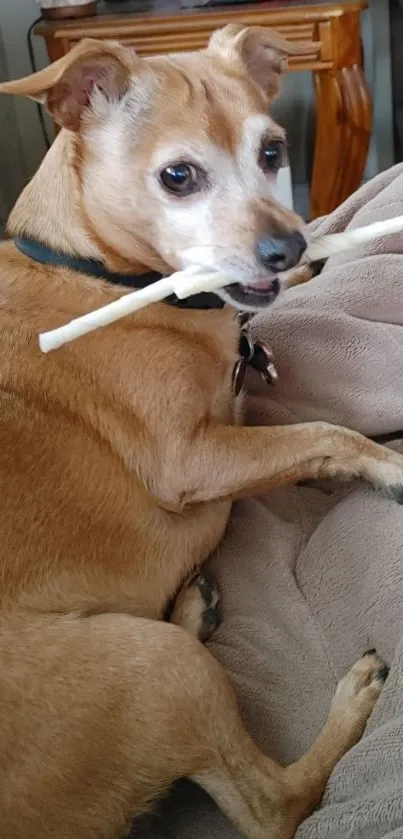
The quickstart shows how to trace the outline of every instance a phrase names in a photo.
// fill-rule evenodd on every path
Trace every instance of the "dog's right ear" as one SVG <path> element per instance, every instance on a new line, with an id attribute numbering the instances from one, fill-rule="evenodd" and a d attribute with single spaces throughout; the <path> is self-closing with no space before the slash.
<path id="1" fill-rule="evenodd" d="M 297 43 L 289 41 L 276 31 L 267 27 L 257 26 L 248 26 L 238 23 L 231 23 L 222 28 L 215 31 L 211 37 L 207 48 L 208 54 L 220 57 L 228 67 L 232 67 L 236 70 L 245 72 L 265 93 L 270 101 L 278 94 L 281 77 L 285 69 L 288 56 L 296 56 L 315 53 L 320 49 L 320 43 Z"/>
<path id="2" fill-rule="evenodd" d="M 28 96 L 45 105 L 57 123 L 70 130 L 77 131 L 83 114 L 90 104 L 91 96 L 95 87 L 108 99 L 119 99 L 127 90 L 130 78 L 135 73 L 139 60 L 134 51 L 124 47 L 117 42 L 83 39 L 67 55 L 33 75 L 18 80 L 0 83 L 0 92 Z"/>

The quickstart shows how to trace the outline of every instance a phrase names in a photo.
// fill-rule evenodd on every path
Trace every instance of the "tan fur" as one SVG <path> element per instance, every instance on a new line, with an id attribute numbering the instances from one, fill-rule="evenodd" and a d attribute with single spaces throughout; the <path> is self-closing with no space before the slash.
<path id="1" fill-rule="evenodd" d="M 182 626 L 161 622 L 167 604 L 190 574 L 217 545 L 224 532 L 233 499 L 283 483 L 321 476 L 362 476 L 394 493 L 403 482 L 403 459 L 353 433 L 321 424 L 280 428 L 244 428 L 230 382 L 237 355 L 238 332 L 233 311 L 181 311 L 165 305 L 154 306 L 45 357 L 38 349 L 38 334 L 114 299 L 125 291 L 66 269 L 38 265 L 19 253 L 12 242 L 0 247 L 0 710 L 0 836 L 4 839 L 110 839 L 121 836 L 133 816 L 146 810 L 174 779 L 187 775 L 198 781 L 249 839 L 287 839 L 319 800 L 333 765 L 360 736 L 382 685 L 381 663 L 374 654 L 364 657 L 341 683 L 324 730 L 308 754 L 290 768 L 281 769 L 255 747 L 241 724 L 232 690 L 220 666 L 183 625 L 196 635 L 204 605 L 199 588 L 181 595 L 172 618 Z M 63 130 L 11 215 L 10 228 L 66 252 L 101 259 L 111 268 L 134 271 L 174 268 L 191 239 L 189 232 L 169 226 L 174 209 L 151 181 L 155 157 L 177 143 L 232 164 L 246 118 L 267 111 L 267 93 L 260 85 L 264 76 L 271 90 L 278 85 L 279 53 L 288 49 L 267 31 L 245 35 L 230 28 L 215 38 L 210 52 L 141 62 L 119 45 L 86 42 L 36 77 L 3 86 L 3 91 L 25 93 L 45 100 L 68 130 Z M 268 197 L 246 195 L 238 227 L 232 215 L 231 198 L 218 190 L 210 222 L 227 253 L 240 254 L 242 271 L 262 218 L 286 230 L 298 221 Z M 92 71 L 98 80 L 100 84 L 83 104 L 78 95 Z M 187 209 L 196 224 L 200 208 L 190 202 Z"/>

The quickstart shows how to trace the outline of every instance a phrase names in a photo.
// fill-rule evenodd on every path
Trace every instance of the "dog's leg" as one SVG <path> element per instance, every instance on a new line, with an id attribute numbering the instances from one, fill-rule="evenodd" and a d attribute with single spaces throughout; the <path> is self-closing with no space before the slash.
<path id="1" fill-rule="evenodd" d="M 253 758 L 251 744 L 241 747 L 237 737 L 226 741 L 226 751 L 221 753 L 221 766 L 212 771 L 195 775 L 194 779 L 209 792 L 221 808 L 249 839 L 291 839 L 300 823 L 309 815 L 321 799 L 326 784 L 335 765 L 347 750 L 353 746 L 360 738 L 389 671 L 376 655 L 375 651 L 370 651 L 359 661 L 338 684 L 327 721 L 321 733 L 309 751 L 297 762 L 282 769 L 256 750 Z M 230 727 L 225 733 L 227 738 L 230 731 Z"/>
<path id="2" fill-rule="evenodd" d="M 310 751 L 299 761 L 285 770 L 263 755 L 251 740 L 240 720 L 234 695 L 224 671 L 207 650 L 187 632 L 168 624 L 112 614 L 81 618 L 71 616 L 57 619 L 30 614 L 27 620 L 3 621 L 0 639 L 0 663 L 6 676 L 0 696 L 0 717 L 8 723 L 0 730 L 3 780 L 0 790 L 2 833 L 8 839 L 25 839 L 26 835 L 43 839 L 86 839 L 95 835 L 111 839 L 123 835 L 133 816 L 142 814 L 177 779 L 188 775 L 201 784 L 248 839 L 288 839 L 319 800 L 330 772 L 341 755 L 360 737 L 386 677 L 386 669 L 372 652 L 358 663 L 339 685 L 325 728 Z"/>
<path id="3" fill-rule="evenodd" d="M 208 641 L 220 623 L 219 598 L 219 592 L 215 579 L 211 573 L 203 569 L 189 579 L 181 589 L 175 601 L 170 620 L 174 624 L 180 626 L 202 642 Z"/>
<path id="4" fill-rule="evenodd" d="M 281 275 L 281 280 L 282 286 L 286 289 L 309 282 L 312 278 L 320 274 L 325 264 L 325 260 L 322 260 L 314 262 L 291 269 Z"/>
<path id="5" fill-rule="evenodd" d="M 249 495 L 281 485 L 317 478 L 338 478 L 346 480 L 354 478 L 364 478 L 401 503 L 403 502 L 403 456 L 387 448 L 377 445 L 360 434 L 340 427 L 318 422 L 280 427 L 256 427 L 210 426 L 201 432 L 189 448 L 189 458 L 183 471 L 187 478 L 188 490 L 179 494 L 178 504 L 206 502 L 223 498 L 235 498 Z"/>

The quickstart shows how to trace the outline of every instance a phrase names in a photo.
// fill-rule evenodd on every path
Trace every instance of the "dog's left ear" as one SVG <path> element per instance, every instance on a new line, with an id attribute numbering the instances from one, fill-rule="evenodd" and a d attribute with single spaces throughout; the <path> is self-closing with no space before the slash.
<path id="1" fill-rule="evenodd" d="M 96 89 L 108 100 L 120 99 L 126 90 L 130 79 L 137 71 L 139 61 L 134 51 L 116 42 L 84 39 L 77 44 L 62 58 L 30 76 L 0 84 L 0 93 L 6 93 L 27 96 L 45 105 L 58 124 L 73 131 L 77 131 L 80 127 L 82 116 L 91 109 L 93 95 Z"/>
<path id="2" fill-rule="evenodd" d="M 283 38 L 277 31 L 268 28 L 258 26 L 246 27 L 241 24 L 234 23 L 214 32 L 209 42 L 208 52 L 216 55 L 233 68 L 245 73 L 263 90 L 271 101 L 276 96 L 279 90 L 281 77 L 285 69 L 288 56 L 310 54 L 317 52 L 320 45 L 313 43 L 304 44 L 292 43 Z"/>

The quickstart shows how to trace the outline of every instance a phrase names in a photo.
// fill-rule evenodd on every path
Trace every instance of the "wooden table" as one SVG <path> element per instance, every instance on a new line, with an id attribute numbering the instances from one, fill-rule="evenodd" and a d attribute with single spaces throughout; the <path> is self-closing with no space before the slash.
<path id="1" fill-rule="evenodd" d="M 315 150 L 311 187 L 311 214 L 313 218 L 330 212 L 359 186 L 365 166 L 371 131 L 371 101 L 362 66 L 362 50 L 360 32 L 360 14 L 367 6 L 367 0 L 340 0 L 336 2 L 313 0 L 278 0 L 253 4 L 239 4 L 187 9 L 180 9 L 179 0 L 127 0 L 121 3 L 110 3 L 107 9 L 101 4 L 97 15 L 82 19 L 45 22 L 38 24 L 34 33 L 45 38 L 49 57 L 52 62 L 64 55 L 78 41 L 84 37 L 104 39 L 113 38 L 135 47 L 139 55 L 145 56 L 153 54 L 193 50 L 204 47 L 212 31 L 231 21 L 240 21 L 248 25 L 263 25 L 275 28 L 290 40 L 308 43 L 320 43 L 308 56 L 290 58 L 289 71 L 312 71 L 317 105 Z"/>

